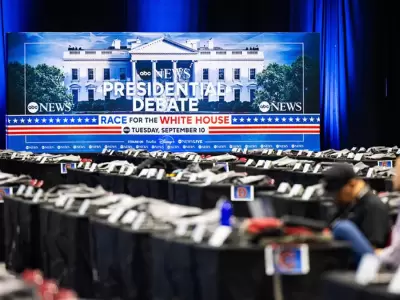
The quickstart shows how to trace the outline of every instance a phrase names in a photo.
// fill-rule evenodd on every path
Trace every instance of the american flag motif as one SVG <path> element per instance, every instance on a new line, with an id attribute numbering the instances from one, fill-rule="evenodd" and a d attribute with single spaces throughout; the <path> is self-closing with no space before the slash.
<path id="1" fill-rule="evenodd" d="M 7 135 L 12 136 L 53 135 L 117 135 L 122 134 L 122 128 L 126 125 L 107 124 L 100 124 L 99 115 L 39 115 L 35 116 L 28 115 L 26 116 L 7 116 L 6 120 L 7 126 Z M 320 116 L 316 114 L 295 115 L 269 115 L 271 114 L 257 115 L 243 114 L 241 115 L 231 115 L 225 124 L 213 125 L 208 125 L 208 134 L 217 135 L 270 134 L 320 134 Z M 148 125 L 141 123 L 138 127 L 154 127 L 154 123 Z M 192 127 L 200 126 L 193 122 Z M 175 124 L 169 124 L 168 126 L 178 126 Z M 159 125 L 160 129 L 166 125 Z"/>
<path id="2" fill-rule="evenodd" d="M 227 126 L 209 126 L 209 134 L 320 134 L 320 115 L 316 114 L 298 115 L 274 115 L 267 114 L 263 115 L 231 115 L 231 125 Z"/>
<path id="3" fill-rule="evenodd" d="M 121 128 L 113 126 L 99 126 L 99 119 L 97 115 L 81 115 L 83 116 L 71 115 L 31 116 L 7 116 L 6 120 L 7 128 L 7 134 L 11 136 L 46 135 L 77 135 L 100 134 L 104 135 L 111 134 L 121 134 Z"/>

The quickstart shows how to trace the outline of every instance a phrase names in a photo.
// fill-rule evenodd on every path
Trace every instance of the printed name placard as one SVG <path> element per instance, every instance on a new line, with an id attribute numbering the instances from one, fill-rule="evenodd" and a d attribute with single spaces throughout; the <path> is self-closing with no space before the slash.
<path id="1" fill-rule="evenodd" d="M 371 178 L 374 172 L 374 169 L 373 168 L 369 168 L 367 173 L 366 176 L 367 178 Z"/>
<path id="2" fill-rule="evenodd" d="M 265 257 L 265 270 L 267 275 L 279 274 L 284 275 L 303 275 L 309 273 L 310 269 L 309 253 L 309 249 L 307 244 L 301 244 L 299 245 L 271 245 L 266 247 L 264 251 Z"/>
<path id="3" fill-rule="evenodd" d="M 303 173 L 306 173 L 310 170 L 311 164 L 305 164 L 304 168 L 303 169 Z"/>
<path id="4" fill-rule="evenodd" d="M 354 160 L 357 161 L 361 161 L 361 160 L 363 157 L 363 153 L 358 153 L 354 156 Z"/>
<path id="5" fill-rule="evenodd" d="M 378 166 L 381 167 L 393 168 L 393 161 L 389 160 L 385 160 L 387 161 L 378 161 Z"/>
<path id="6" fill-rule="evenodd" d="M 97 167 L 97 163 L 92 163 L 89 169 L 89 172 L 94 172 L 95 171 Z"/>
<path id="7" fill-rule="evenodd" d="M 60 164 L 61 170 L 61 174 L 66 174 L 68 172 L 68 168 L 71 169 L 75 169 L 76 167 L 76 163 L 62 163 Z"/>
<path id="8" fill-rule="evenodd" d="M 284 193 L 288 192 L 291 188 L 289 183 L 285 182 L 282 182 L 279 186 L 277 190 L 278 193 Z"/>
<path id="9" fill-rule="evenodd" d="M 254 199 L 254 186 L 252 185 L 246 185 L 242 186 L 231 186 L 231 200 L 234 201 L 253 201 Z"/>
<path id="10" fill-rule="evenodd" d="M 217 162 L 213 165 L 216 166 L 223 166 L 223 167 L 225 171 L 225 172 L 229 172 L 229 163 L 225 162 Z"/>
<path id="11" fill-rule="evenodd" d="M 249 166 L 255 161 L 252 159 L 248 159 L 246 163 L 245 162 L 245 166 Z"/>
<path id="12" fill-rule="evenodd" d="M 302 164 L 300 163 L 296 163 L 294 167 L 293 166 L 293 171 L 299 170 L 300 169 Z"/>
<path id="13" fill-rule="evenodd" d="M 175 231 L 175 235 L 181 237 L 179 236 L 183 236 L 187 233 L 188 227 L 188 222 L 185 220 L 181 220 L 177 223 Z"/>
<path id="14" fill-rule="evenodd" d="M 12 195 L 13 193 L 13 188 L 11 187 L 1 187 L 0 190 L 0 202 L 3 202 L 3 197 L 6 195 Z"/>
<path id="15" fill-rule="evenodd" d="M 219 226 L 214 232 L 210 238 L 208 242 L 209 245 L 215 247 L 221 247 L 228 238 L 232 232 L 232 228 L 229 226 Z"/>
<path id="16" fill-rule="evenodd" d="M 192 233 L 192 240 L 196 243 L 200 243 L 202 242 L 207 229 L 206 224 L 202 223 L 198 223 Z"/>

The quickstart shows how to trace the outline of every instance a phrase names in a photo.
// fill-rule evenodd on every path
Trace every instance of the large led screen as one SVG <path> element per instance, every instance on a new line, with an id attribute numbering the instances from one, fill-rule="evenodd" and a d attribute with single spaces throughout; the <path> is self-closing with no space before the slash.
<path id="1" fill-rule="evenodd" d="M 85 33 L 40 33 L 8 33 L 7 148 L 40 152 L 96 152 L 104 148 L 119 150 L 130 148 L 153 150 L 211 152 L 219 151 L 226 152 L 233 148 L 319 149 L 320 120 L 319 107 L 319 35 L 311 33 Z"/>

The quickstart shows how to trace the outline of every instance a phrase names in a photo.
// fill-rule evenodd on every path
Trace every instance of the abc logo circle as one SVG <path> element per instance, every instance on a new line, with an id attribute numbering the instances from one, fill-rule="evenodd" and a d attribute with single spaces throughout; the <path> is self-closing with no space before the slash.
<path id="1" fill-rule="evenodd" d="M 148 69 L 143 69 L 139 71 L 139 73 L 140 77 L 144 80 L 149 80 L 151 79 L 152 71 Z"/>
<path id="2" fill-rule="evenodd" d="M 27 106 L 28 112 L 33 114 L 39 111 L 39 105 L 35 102 L 30 102 Z"/>
<path id="3" fill-rule="evenodd" d="M 123 130 L 124 133 L 127 134 L 130 132 L 130 128 L 128 127 L 124 127 Z"/>
<path id="4" fill-rule="evenodd" d="M 261 112 L 268 112 L 270 109 L 270 104 L 268 102 L 264 101 L 260 103 L 259 108 Z"/>

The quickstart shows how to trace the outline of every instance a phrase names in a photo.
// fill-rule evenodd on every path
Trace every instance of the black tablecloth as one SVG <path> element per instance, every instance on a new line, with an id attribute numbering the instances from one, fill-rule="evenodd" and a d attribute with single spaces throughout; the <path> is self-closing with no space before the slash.
<path id="1" fill-rule="evenodd" d="M 0 170 L 3 172 L 18 175 L 22 174 L 31 176 L 33 179 L 42 180 L 44 181 L 43 188 L 50 188 L 57 185 L 66 183 L 66 178 L 65 174 L 61 174 L 61 163 L 48 163 L 41 164 L 37 162 L 26 161 L 18 160 L 4 159 L 0 158 Z"/>
<path id="2" fill-rule="evenodd" d="M 4 215 L 5 233 L 4 237 L 5 251 L 5 261 L 7 269 L 18 273 L 28 268 L 33 269 L 42 269 L 42 254 L 40 240 L 39 204 L 24 200 L 14 197 L 4 196 Z"/>
<path id="3" fill-rule="evenodd" d="M 230 199 L 231 193 L 231 184 L 214 184 L 207 186 L 203 186 L 181 182 L 169 181 L 169 191 L 168 202 L 177 204 L 198 207 L 204 209 L 210 209 L 215 207 L 219 199 L 223 197 Z M 249 217 L 250 215 L 247 202 L 233 202 L 233 207 L 234 215 L 240 217 Z M 269 186 L 263 186 L 259 187 L 255 186 L 255 194 L 258 192 L 271 190 L 275 187 Z"/>
<path id="4" fill-rule="evenodd" d="M 109 154 L 99 154 L 93 159 L 97 163 L 110 162 L 116 160 L 125 160 L 135 165 L 138 165 L 148 159 L 158 159 L 168 163 L 169 167 L 166 171 L 169 173 L 177 169 L 184 169 L 195 162 L 187 160 L 179 159 L 161 158 L 139 157 L 135 157 L 117 153 L 110 156 Z M 212 168 L 215 162 L 209 161 L 203 161 L 198 163 L 201 169 L 207 169 Z M 234 166 L 240 162 L 236 161 L 228 163 L 231 170 Z M 217 154 L 220 155 L 220 153 Z"/>
<path id="5" fill-rule="evenodd" d="M 111 224 L 103 220 L 93 217 L 90 221 L 91 253 L 93 270 L 96 275 L 94 288 L 96 298 L 111 299 L 150 300 L 151 296 L 150 272 L 152 263 L 150 245 L 150 231 L 133 231 L 128 227 Z"/>
<path id="6" fill-rule="evenodd" d="M 302 156 L 290 156 L 288 157 L 300 160 L 309 160 L 319 162 L 330 162 L 345 163 L 349 163 L 353 164 L 361 161 L 356 161 L 353 159 L 341 158 L 337 159 L 320 157 L 309 157 L 304 155 Z M 280 156 L 274 155 L 269 156 L 256 154 L 236 154 L 234 153 L 232 154 L 240 158 L 243 157 L 247 159 L 252 159 L 257 161 L 260 160 L 276 160 L 285 157 L 285 155 Z M 361 162 L 369 166 L 373 167 L 378 165 L 378 161 L 387 161 L 389 159 L 368 160 L 362 159 Z M 396 159 L 391 159 L 388 161 L 393 161 L 392 162 L 394 166 L 394 164 Z"/>
<path id="7" fill-rule="evenodd" d="M 0 200 L 0 260 L 2 263 L 5 259 L 5 245 L 4 240 L 5 242 L 5 226 L 4 228 L 5 223 L 4 216 L 4 204 L 3 200 Z"/>
<path id="8" fill-rule="evenodd" d="M 400 300 L 400 295 L 392 294 L 387 292 L 387 284 L 371 284 L 368 286 L 361 286 L 355 282 L 355 272 L 334 272 L 325 275 L 323 281 L 323 300 L 334 300 L 338 299 L 349 300 Z"/>
<path id="9" fill-rule="evenodd" d="M 38 204 L 6 196 L 5 202 L 6 241 L 7 267 L 18 273 L 27 268 L 43 269 L 45 277 L 57 279 L 61 286 L 73 289 L 82 297 L 115 298 L 144 300 L 150 299 L 153 291 L 153 300 L 174 299 L 191 300 L 203 300 L 268 299 L 272 296 L 271 278 L 264 276 L 264 252 L 262 248 L 223 247 L 219 249 L 182 240 L 168 239 L 163 235 L 150 236 L 150 232 L 142 231 L 136 232 L 96 219 L 92 219 L 55 208 L 47 204 Z M 341 243 L 327 246 L 310 246 L 311 258 L 311 274 L 301 277 L 283 277 L 284 292 L 290 291 L 291 295 L 285 295 L 285 299 L 315 299 L 318 277 L 324 270 L 336 267 L 346 267 L 350 250 Z"/>
<path id="10" fill-rule="evenodd" d="M 215 248 L 202 244 L 198 245 L 189 241 L 169 239 L 164 235 L 153 235 L 152 239 L 153 269 L 152 277 L 153 283 L 154 300 L 168 300 L 173 299 L 192 300 L 256 300 L 273 299 L 272 278 L 265 275 L 264 248 L 245 248 L 224 246 L 220 248 Z M 282 276 L 282 288 L 285 300 L 320 299 L 320 276 L 324 271 L 334 269 L 343 269 L 348 267 L 347 261 L 351 251 L 344 243 L 334 243 L 327 245 L 316 245 L 310 246 L 310 264 L 311 270 L 309 274 L 302 276 Z"/>
<path id="11" fill-rule="evenodd" d="M 78 184 L 82 183 L 87 185 L 90 187 L 102 186 L 105 190 L 116 193 L 123 193 L 128 194 L 127 182 L 129 179 L 129 177 L 111 173 L 89 172 L 88 170 L 76 169 L 71 169 L 73 170 L 68 170 L 66 182 L 70 184 Z"/>
<path id="12" fill-rule="evenodd" d="M 305 218 L 324 221 L 330 220 L 333 215 L 336 211 L 336 209 L 332 201 L 328 201 L 328 199 L 312 198 L 306 201 L 302 200 L 301 201 L 301 197 L 287 197 L 280 195 L 275 192 L 259 192 L 256 196 L 263 200 L 267 205 L 270 204 L 273 209 L 273 212 L 276 217 L 280 218 L 286 215 L 297 216 L 305 217 Z"/>
<path id="13" fill-rule="evenodd" d="M 105 190 L 117 193 L 124 193 L 135 197 L 142 196 L 150 197 L 163 200 L 168 200 L 168 179 L 157 180 L 155 179 L 150 179 L 134 176 L 124 176 L 113 173 L 90 172 L 86 170 L 76 169 L 68 170 L 67 181 L 70 184 L 84 183 L 91 187 L 94 187 L 98 185 L 102 186 Z"/>
<path id="14" fill-rule="evenodd" d="M 46 204 L 40 206 L 40 239 L 42 244 L 43 270 L 45 277 L 55 279 L 63 287 L 73 289 L 82 297 L 93 297 L 93 286 L 92 269 L 91 265 L 88 220 L 88 216 L 81 216 L 71 212 L 67 212 Z"/>
<path id="15" fill-rule="evenodd" d="M 129 194 L 135 197 L 144 196 L 164 200 L 168 200 L 168 185 L 169 179 L 156 180 L 158 179 L 150 179 L 138 177 L 130 177 L 127 182 L 128 194 Z"/>
<path id="16" fill-rule="evenodd" d="M 135 197 L 142 196 L 165 200 L 171 203 L 193 206 L 205 209 L 214 208 L 218 200 L 223 196 L 230 198 L 231 188 L 231 184 L 218 184 L 206 186 L 201 186 L 184 182 L 177 182 L 166 179 L 161 180 L 151 179 L 133 176 L 123 176 L 116 174 L 112 174 L 96 172 L 95 173 L 85 170 L 73 169 L 68 171 L 67 178 L 67 182 L 71 184 L 84 183 L 92 187 L 100 185 L 105 189 L 117 193 L 125 193 Z M 234 212 L 238 216 L 249 216 L 247 204 L 242 202 L 234 202 Z M 274 189 L 268 186 L 260 187 L 255 186 L 255 192 Z"/>
<path id="17" fill-rule="evenodd" d="M 93 161 L 97 163 L 112 162 L 110 161 L 119 160 L 125 160 L 133 164 L 137 165 L 141 163 L 147 159 L 148 158 L 138 157 L 128 156 L 123 154 L 117 153 L 116 153 L 112 155 L 100 153 L 93 157 Z"/>
<path id="18" fill-rule="evenodd" d="M 386 179 L 385 182 L 385 191 L 393 191 L 393 184 L 391 179 Z"/>
<path id="19" fill-rule="evenodd" d="M 283 182 L 287 182 L 292 185 L 295 184 L 301 184 L 304 186 L 308 186 L 318 184 L 323 175 L 319 174 L 309 173 L 304 173 L 301 171 L 291 171 L 275 169 L 267 169 L 252 167 L 245 167 L 244 164 L 234 166 L 237 172 L 246 172 L 250 175 L 265 175 L 269 176 L 275 180 L 276 186 Z M 386 180 L 386 178 L 363 178 L 374 190 L 381 191 L 386 191 L 388 187 Z"/>
<path id="20" fill-rule="evenodd" d="M 165 300 L 169 299 L 190 300 L 200 300 L 200 284 L 196 272 L 194 250 L 194 244 L 181 242 L 172 238 L 170 239 L 165 235 L 154 235 L 151 239 L 151 246 L 153 263 L 151 273 L 152 284 L 153 300 Z"/>

